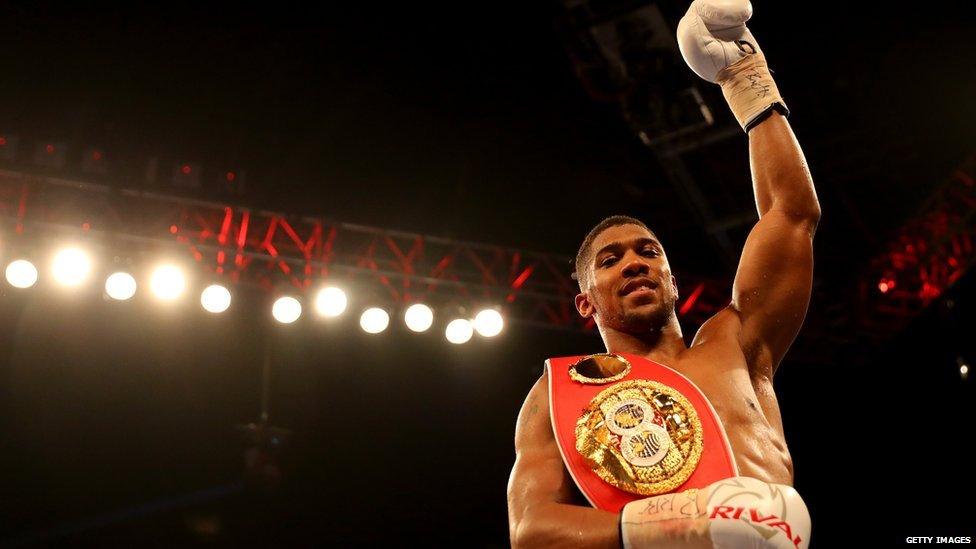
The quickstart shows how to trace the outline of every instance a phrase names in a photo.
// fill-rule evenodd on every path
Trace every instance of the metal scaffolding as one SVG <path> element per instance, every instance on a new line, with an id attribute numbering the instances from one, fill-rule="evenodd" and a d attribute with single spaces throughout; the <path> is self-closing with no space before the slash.
<path id="1" fill-rule="evenodd" d="M 0 170 L 0 217 L 3 221 L 3 256 L 35 253 L 50 240 L 82 239 L 112 255 L 137 262 L 176 251 L 206 277 L 274 292 L 306 293 L 328 282 L 341 284 L 397 308 L 418 301 L 469 313 L 479 306 L 500 306 L 509 321 L 547 328 L 586 332 L 594 330 L 593 321 L 581 318 L 575 311 L 576 284 L 571 279 L 572 257 L 355 224 L 315 217 L 301 216 L 30 173 Z M 971 157 L 931 194 L 915 216 L 901 227 L 848 291 L 825 291 L 816 280 L 809 316 L 789 355 L 792 360 L 814 363 L 859 362 L 865 352 L 895 335 L 970 268 L 975 258 L 972 235 L 976 229 L 976 157 Z M 693 330 L 730 301 L 731 281 L 682 275 L 678 313 L 684 327 Z"/>
<path id="2" fill-rule="evenodd" d="M 914 215 L 896 231 L 871 262 L 869 273 L 861 279 L 861 293 L 864 310 L 881 312 L 887 322 L 896 321 L 899 328 L 939 297 L 958 280 L 975 262 L 973 235 L 976 229 L 976 155 L 972 155 L 946 180 L 937 187 Z M 863 323 L 875 322 L 878 315 L 864 315 Z"/>
<path id="3" fill-rule="evenodd" d="M 576 283 L 571 279 L 572 257 L 346 223 L 328 219 L 275 212 L 65 179 L 0 170 L 0 213 L 9 232 L 8 247 L 32 250 L 51 238 L 83 238 L 105 248 L 108 253 L 136 258 L 178 250 L 209 277 L 235 284 L 256 286 L 269 291 L 307 292 L 329 281 L 351 286 L 397 307 L 419 300 L 433 305 L 459 307 L 469 311 L 478 306 L 501 306 L 509 320 L 545 327 L 586 331 L 593 329 L 593 321 L 581 318 L 575 310 Z M 692 324 L 698 324 L 727 303 L 728 285 L 683 276 L 681 317 Z"/>

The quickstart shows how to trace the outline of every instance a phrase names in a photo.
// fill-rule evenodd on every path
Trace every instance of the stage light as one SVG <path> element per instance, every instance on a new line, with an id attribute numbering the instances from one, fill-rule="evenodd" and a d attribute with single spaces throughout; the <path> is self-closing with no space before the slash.
<path id="1" fill-rule="evenodd" d="M 231 295 L 228 289 L 218 284 L 214 284 L 209 286 L 202 291 L 201 296 L 201 304 L 204 309 L 212 313 L 220 313 L 225 311 L 229 308 L 231 301 Z"/>
<path id="2" fill-rule="evenodd" d="M 199 164 L 183 162 L 185 163 L 174 163 L 171 180 L 171 184 L 175 187 L 182 188 L 196 189 L 200 187 L 200 177 L 202 171 Z"/>
<path id="3" fill-rule="evenodd" d="M 151 275 L 150 284 L 150 288 L 154 295 L 158 298 L 165 301 L 171 301 L 180 297 L 184 290 L 186 285 L 185 278 L 181 270 L 177 267 L 173 265 L 163 265 L 156 268 Z"/>
<path id="4" fill-rule="evenodd" d="M 433 322 L 433 311 L 427 305 L 416 303 L 407 308 L 404 315 L 404 319 L 406 324 L 409 329 L 415 332 L 423 332 L 429 329 Z"/>
<path id="5" fill-rule="evenodd" d="M 272 315 L 279 323 L 288 324 L 295 322 L 300 317 L 302 310 L 300 302 L 296 299 L 289 296 L 278 298 L 274 303 L 272 309 Z"/>
<path id="6" fill-rule="evenodd" d="M 468 320 L 462 319 L 454 319 L 446 326 L 445 334 L 448 341 L 454 344 L 463 344 L 470 340 L 473 334 L 473 329 L 471 324 Z"/>
<path id="7" fill-rule="evenodd" d="M 26 260 L 20 259 L 12 262 L 6 267 L 5 274 L 7 281 L 13 286 L 19 288 L 28 288 L 32 286 L 36 283 L 38 276 L 37 268 L 30 262 Z"/>
<path id="8" fill-rule="evenodd" d="M 39 166 L 50 168 L 60 169 L 64 167 L 67 148 L 64 143 L 56 142 L 45 142 L 37 144 L 34 154 L 34 163 Z"/>
<path id="9" fill-rule="evenodd" d="M 244 194 L 246 183 L 246 172 L 232 167 L 218 172 L 215 187 L 220 189 L 228 195 L 236 196 L 240 196 Z"/>
<path id="10" fill-rule="evenodd" d="M 957 364 L 959 368 L 960 375 L 963 380 L 967 380 L 970 368 L 967 362 L 962 356 L 958 356 L 956 360 Z"/>
<path id="11" fill-rule="evenodd" d="M 105 152 L 102 149 L 94 147 L 87 147 L 82 155 L 81 168 L 82 172 L 87 173 L 103 175 L 107 173 L 106 158 Z"/>
<path id="12" fill-rule="evenodd" d="M 88 277 L 91 267 L 91 262 L 87 254 L 78 248 L 66 248 L 57 252 L 52 263 L 52 273 L 55 280 L 60 284 L 71 287 L 78 286 L 84 282 Z"/>
<path id="13" fill-rule="evenodd" d="M 347 297 L 345 293 L 342 289 L 335 287 L 326 287 L 319 291 L 316 296 L 315 303 L 316 310 L 319 315 L 327 317 L 336 317 L 343 313 L 347 306 Z"/>
<path id="14" fill-rule="evenodd" d="M 19 138 L 16 135 L 5 134 L 0 136 L 0 160 L 9 161 L 13 161 L 17 159 L 18 145 Z"/>
<path id="15" fill-rule="evenodd" d="M 496 309 L 486 309 L 479 312 L 476 316 L 473 322 L 474 329 L 481 335 L 485 337 L 492 337 L 496 336 L 502 331 L 504 324 L 502 315 Z"/>
<path id="16" fill-rule="evenodd" d="M 360 320 L 360 325 L 365 332 L 372 334 L 377 334 L 385 330 L 389 324 L 389 314 L 383 309 L 374 307 L 368 309 L 362 313 Z"/>
<path id="17" fill-rule="evenodd" d="M 890 292 L 896 288 L 896 282 L 894 279 L 886 278 L 882 278 L 879 282 L 877 286 L 879 291 L 884 294 Z"/>
<path id="18" fill-rule="evenodd" d="M 116 272 L 107 277 L 105 284 L 105 290 L 107 295 L 113 299 L 122 301 L 129 299 L 135 294 L 137 287 L 136 281 L 131 274 L 124 272 Z"/>

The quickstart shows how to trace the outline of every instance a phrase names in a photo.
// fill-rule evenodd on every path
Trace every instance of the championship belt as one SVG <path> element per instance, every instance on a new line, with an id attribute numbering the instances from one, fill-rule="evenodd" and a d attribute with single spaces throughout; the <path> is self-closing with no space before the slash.
<path id="1" fill-rule="evenodd" d="M 686 377 L 670 368 L 638 356 L 627 354 L 597 354 L 583 357 L 552 358 L 546 361 L 549 385 L 550 412 L 554 433 L 565 465 L 582 493 L 595 508 L 618 513 L 626 503 L 637 499 L 695 488 L 702 488 L 716 481 L 738 475 L 733 455 L 720 419 L 702 392 Z"/>

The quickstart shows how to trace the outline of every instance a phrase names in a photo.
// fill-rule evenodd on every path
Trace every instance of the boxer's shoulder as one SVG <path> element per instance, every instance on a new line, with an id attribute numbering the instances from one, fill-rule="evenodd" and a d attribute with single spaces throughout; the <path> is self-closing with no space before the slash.
<path id="1" fill-rule="evenodd" d="M 547 372 L 543 372 L 530 389 L 519 412 L 516 428 L 516 438 L 518 439 L 520 434 L 535 437 L 541 434 L 550 433 L 549 424 L 549 406 L 548 377 Z"/>

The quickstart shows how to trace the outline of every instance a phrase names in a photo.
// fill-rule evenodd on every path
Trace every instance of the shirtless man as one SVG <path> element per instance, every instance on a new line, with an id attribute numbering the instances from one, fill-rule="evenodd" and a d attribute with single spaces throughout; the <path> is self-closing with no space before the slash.
<path id="1" fill-rule="evenodd" d="M 696 0 L 679 26 L 679 43 L 685 60 L 702 77 L 721 85 L 732 110 L 748 135 L 754 193 L 760 219 L 747 237 L 733 285 L 731 302 L 702 325 L 687 347 L 675 311 L 678 290 L 662 245 L 653 232 L 638 220 L 617 215 L 598 224 L 585 239 L 576 258 L 576 271 L 581 293 L 575 298 L 578 314 L 595 320 L 608 352 L 638 355 L 667 366 L 689 378 L 707 397 L 724 426 L 740 476 L 758 485 L 784 488 L 799 515 L 807 512 L 792 488 L 793 471 L 772 378 L 801 326 L 808 307 L 812 283 L 812 242 L 821 211 L 806 161 L 786 119 L 786 108 L 765 66 L 761 51 L 745 25 L 752 11 L 748 0 Z M 712 494 L 707 490 L 688 496 L 697 503 L 695 516 L 665 515 L 638 520 L 635 505 L 655 498 L 635 501 L 618 514 L 586 506 L 563 462 L 550 419 L 548 381 L 545 373 L 530 391 L 519 415 L 515 434 L 516 459 L 508 487 L 510 537 L 513 547 L 735 547 L 747 543 L 751 547 L 806 546 L 807 539 L 752 540 L 728 534 L 707 515 Z M 677 498 L 677 493 L 657 498 Z"/>

